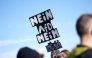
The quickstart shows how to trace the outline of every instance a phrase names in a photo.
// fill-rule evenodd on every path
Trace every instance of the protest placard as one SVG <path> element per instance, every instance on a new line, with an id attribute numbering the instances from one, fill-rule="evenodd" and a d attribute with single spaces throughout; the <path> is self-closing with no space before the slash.
<path id="1" fill-rule="evenodd" d="M 57 29 L 58 28 L 54 28 L 51 22 L 51 20 L 55 19 L 54 18 L 50 9 L 47 10 L 42 12 L 38 14 L 31 17 L 29 17 L 29 19 L 33 28 L 34 27 L 36 26 L 39 34 L 36 35 L 37 39 L 39 44 L 44 43 L 44 42 L 52 40 L 56 38 L 60 37 L 59 33 Z M 53 42 L 55 43 L 49 43 L 46 47 L 47 51 L 49 52 L 53 50 L 55 50 L 61 48 L 62 48 L 62 46 L 60 42 L 58 41 Z"/>

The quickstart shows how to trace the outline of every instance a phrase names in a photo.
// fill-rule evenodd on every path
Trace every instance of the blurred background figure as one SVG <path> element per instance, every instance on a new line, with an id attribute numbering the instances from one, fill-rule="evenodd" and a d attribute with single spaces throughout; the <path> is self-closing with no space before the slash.
<path id="1" fill-rule="evenodd" d="M 74 48 L 68 58 L 92 58 L 92 14 L 84 14 L 80 16 L 77 21 L 76 25 L 76 29 L 78 34 L 80 38 L 80 44 L 76 46 L 78 47 Z"/>
<path id="2" fill-rule="evenodd" d="M 69 51 L 65 49 L 66 50 L 62 50 L 60 54 L 58 54 L 57 58 L 67 58 L 69 56 L 70 52 Z"/>
<path id="3" fill-rule="evenodd" d="M 61 53 L 60 52 L 59 50 L 55 50 L 51 52 L 51 58 L 57 58 L 57 55 Z"/>
<path id="4" fill-rule="evenodd" d="M 17 58 L 43 58 L 45 56 L 43 54 L 39 54 L 37 51 L 32 49 L 28 47 L 24 47 L 20 49 L 17 54 Z"/>

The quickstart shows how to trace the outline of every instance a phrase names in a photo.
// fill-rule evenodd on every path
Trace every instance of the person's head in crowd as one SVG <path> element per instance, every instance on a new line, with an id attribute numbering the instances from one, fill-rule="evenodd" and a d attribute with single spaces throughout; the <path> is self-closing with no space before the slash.
<path id="1" fill-rule="evenodd" d="M 80 38 L 80 44 L 78 45 L 73 49 L 68 57 L 69 58 L 92 58 L 92 14 L 85 14 L 81 15 L 78 19 L 76 23 L 76 29 L 78 34 Z"/>
<path id="2" fill-rule="evenodd" d="M 56 58 L 57 56 L 60 52 L 59 50 L 55 50 L 51 52 L 51 58 Z"/>
<path id="3" fill-rule="evenodd" d="M 76 28 L 77 32 L 81 39 L 81 45 L 83 45 L 88 46 L 92 48 L 92 15 L 90 14 L 85 14 L 81 16 L 80 16 L 78 20 L 77 19 Z"/>
<path id="4" fill-rule="evenodd" d="M 40 54 L 35 50 L 28 47 L 24 47 L 20 49 L 17 54 L 17 58 L 43 58 L 45 56 L 42 54 Z"/>
<path id="5" fill-rule="evenodd" d="M 66 50 L 62 50 L 60 54 L 58 54 L 57 58 L 67 58 L 69 56 L 70 52 L 69 51 L 65 49 Z"/>

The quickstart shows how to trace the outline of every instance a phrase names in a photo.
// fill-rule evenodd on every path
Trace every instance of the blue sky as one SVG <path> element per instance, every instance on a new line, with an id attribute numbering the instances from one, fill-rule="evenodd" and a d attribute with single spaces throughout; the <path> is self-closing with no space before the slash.
<path id="1" fill-rule="evenodd" d="M 38 34 L 37 28 L 36 27 L 32 27 L 31 22 L 30 24 L 29 17 L 30 17 L 39 13 L 48 9 L 51 9 L 52 13 L 54 17 L 55 18 L 51 21 L 53 25 L 53 27 L 58 29 L 60 36 L 59 38 L 52 40 L 50 41 L 54 42 L 53 41 L 58 39 L 61 43 L 63 47 L 63 48 L 60 49 L 60 51 L 64 49 L 67 49 L 71 51 L 73 47 L 74 48 L 78 43 L 79 45 L 79 37 L 77 36 L 75 26 L 77 18 L 81 15 L 87 13 L 91 13 L 92 15 L 92 0 L 75 0 L 77 1 L 73 0 L 72 1 L 66 0 L 0 0 L 0 58 L 16 58 L 17 51 L 22 47 L 27 46 L 36 50 L 40 52 L 41 53 L 45 54 L 45 58 L 50 58 L 50 53 L 47 52 L 45 46 L 46 46 L 48 42 L 42 43 L 43 44 L 38 44 L 36 36 L 36 34 Z"/>

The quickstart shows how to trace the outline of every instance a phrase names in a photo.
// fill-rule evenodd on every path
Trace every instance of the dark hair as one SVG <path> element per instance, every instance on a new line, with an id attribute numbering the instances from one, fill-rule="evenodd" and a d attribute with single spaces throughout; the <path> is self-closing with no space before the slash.
<path id="1" fill-rule="evenodd" d="M 92 14 L 85 14 L 81 16 L 80 16 L 77 21 L 76 25 L 76 29 L 79 36 L 81 37 L 88 32 L 90 27 L 91 27 L 92 21 Z M 90 20 L 90 18 L 91 18 L 91 19 Z"/>
<path id="2" fill-rule="evenodd" d="M 60 51 L 63 52 L 67 55 L 71 54 L 70 53 L 70 51 L 69 51 L 65 49 L 65 50 Z"/>
<path id="3" fill-rule="evenodd" d="M 60 54 L 58 54 L 57 58 L 61 58 L 62 57 L 67 58 L 69 56 L 70 52 L 66 49 L 65 49 L 63 50 L 62 50 Z M 66 56 L 62 54 L 62 51 L 65 55 L 66 53 Z"/>

